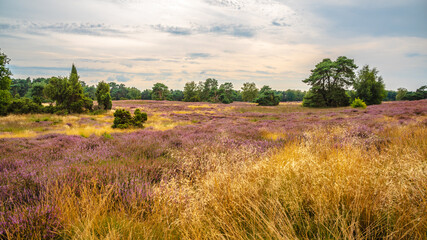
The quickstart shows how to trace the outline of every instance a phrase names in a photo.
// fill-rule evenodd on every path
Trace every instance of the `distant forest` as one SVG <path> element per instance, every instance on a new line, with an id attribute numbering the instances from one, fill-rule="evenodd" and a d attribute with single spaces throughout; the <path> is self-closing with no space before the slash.
<path id="1" fill-rule="evenodd" d="M 36 78 L 32 79 L 28 78 L 26 79 L 12 79 L 10 91 L 13 97 L 21 97 L 32 98 L 38 92 L 42 92 L 44 88 L 49 82 L 50 78 Z M 111 99 L 116 100 L 152 100 L 153 89 L 146 89 L 142 91 L 134 87 L 127 87 L 124 83 L 118 84 L 114 82 L 109 82 Z M 273 90 L 276 94 L 280 96 L 280 101 L 285 102 L 302 101 L 306 91 L 288 89 L 283 91 L 277 90 Z M 93 100 L 96 100 L 96 85 L 87 85 L 84 81 L 80 81 L 85 95 Z M 184 91 L 171 89 L 165 99 L 165 100 L 176 101 L 184 101 Z M 242 90 L 236 90 L 232 89 L 231 100 L 234 101 L 243 101 L 242 94 Z M 399 91 L 388 90 L 384 101 L 395 101 Z M 413 93 L 403 89 L 398 89 L 406 93 L 405 95 Z M 47 98 L 43 97 L 42 102 L 49 102 Z M 349 95 L 351 95 L 351 90 L 348 90 Z"/>

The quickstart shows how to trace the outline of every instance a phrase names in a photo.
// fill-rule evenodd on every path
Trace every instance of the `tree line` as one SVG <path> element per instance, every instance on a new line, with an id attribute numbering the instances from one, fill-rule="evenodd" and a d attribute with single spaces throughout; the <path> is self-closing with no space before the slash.
<path id="1" fill-rule="evenodd" d="M 356 75 L 355 71 L 358 67 L 353 60 L 341 55 L 334 61 L 328 58 L 317 64 L 307 79 L 302 81 L 311 86 L 310 90 L 306 94 L 303 99 L 303 106 L 310 107 L 333 107 L 348 106 L 352 101 L 362 102 L 367 105 L 379 104 L 384 100 L 418 100 L 427 98 L 427 86 L 423 86 L 415 92 L 409 92 L 405 89 L 399 88 L 397 92 L 391 91 L 386 91 L 383 79 L 376 68 L 371 68 L 367 65 L 363 66 Z"/>
<path id="2" fill-rule="evenodd" d="M 417 100 L 427 98 L 427 86 L 422 86 L 413 93 L 401 87 L 396 91 L 386 91 L 382 77 L 378 75 L 378 70 L 365 65 L 356 75 L 355 71 L 358 67 L 354 64 L 354 60 L 346 57 L 340 57 L 335 61 L 325 59 L 314 67 L 309 78 L 302 81 L 312 86 L 308 92 L 296 90 L 277 91 L 266 85 L 259 89 L 254 83 L 246 82 L 240 90 L 235 90 L 231 81 L 220 84 L 216 79 L 210 78 L 198 83 L 193 81 L 186 83 L 183 91 L 170 89 L 164 83 L 155 83 L 152 88 L 141 91 L 134 87 L 127 87 L 123 84 L 112 82 L 107 83 L 103 81 L 99 82 L 97 86 L 90 86 L 80 79 L 76 68 L 73 63 L 69 77 L 59 77 L 28 79 L 10 79 L 12 74 L 6 66 L 10 60 L 4 53 L 0 52 L 0 115 L 5 115 L 9 113 L 36 113 L 40 112 L 57 113 L 79 113 L 87 111 L 111 109 L 113 100 L 164 100 L 194 102 L 231 103 L 235 101 L 253 102 L 266 106 L 276 106 L 279 102 L 296 101 L 303 101 L 303 106 L 312 107 L 327 107 L 348 106 L 355 98 L 365 101 L 367 105 L 378 104 L 382 101 L 407 100 Z M 98 104 L 94 109 L 93 100 L 97 100 Z M 45 108 L 41 103 L 52 103 Z"/>

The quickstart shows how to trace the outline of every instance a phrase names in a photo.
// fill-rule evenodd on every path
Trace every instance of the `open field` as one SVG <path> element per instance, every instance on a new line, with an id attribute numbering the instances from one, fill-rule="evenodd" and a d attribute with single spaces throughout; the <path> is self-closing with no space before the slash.
<path id="1" fill-rule="evenodd" d="M 140 109 L 149 114 L 145 129 L 120 130 L 112 129 L 113 111 L 100 115 L 11 115 L 0 119 L 0 239 L 257 239 L 425 239 L 427 231 L 427 100 L 408 102 L 388 102 L 363 109 L 343 108 L 317 109 L 304 108 L 298 103 L 282 103 L 276 107 L 262 107 L 247 103 L 220 104 L 155 101 L 114 101 L 113 108 Z"/>

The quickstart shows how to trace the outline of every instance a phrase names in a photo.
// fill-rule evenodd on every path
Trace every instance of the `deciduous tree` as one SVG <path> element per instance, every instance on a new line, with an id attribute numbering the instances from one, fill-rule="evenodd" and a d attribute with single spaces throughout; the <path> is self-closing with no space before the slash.
<path id="1" fill-rule="evenodd" d="M 378 71 L 376 68 L 370 69 L 368 65 L 365 65 L 359 72 L 357 77 L 354 83 L 354 88 L 356 92 L 356 97 L 361 99 L 368 105 L 376 104 L 380 104 L 386 95 L 385 86 L 382 77 L 378 75 Z"/>
<path id="2" fill-rule="evenodd" d="M 103 109 L 108 110 L 112 108 L 112 102 L 110 94 L 110 85 L 106 83 L 103 81 L 102 81 L 98 83 L 96 91 L 96 96 L 98 104 L 99 107 Z"/>
<path id="3" fill-rule="evenodd" d="M 252 102 L 257 98 L 259 90 L 258 89 L 256 86 L 256 84 L 252 82 L 252 83 L 247 82 L 243 84 L 242 91 L 242 100 L 246 102 Z"/>

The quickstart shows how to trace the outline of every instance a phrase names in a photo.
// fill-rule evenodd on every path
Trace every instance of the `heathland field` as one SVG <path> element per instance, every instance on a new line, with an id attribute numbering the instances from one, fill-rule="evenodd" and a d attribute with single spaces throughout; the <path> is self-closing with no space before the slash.
<path id="1" fill-rule="evenodd" d="M 358 110 L 350 107 L 317 109 L 303 108 L 300 103 L 283 103 L 275 107 L 264 107 L 246 103 L 219 104 L 158 101 L 114 101 L 112 110 L 101 115 L 11 115 L 0 118 L 0 239 L 284 239 L 425 239 L 427 231 L 427 100 L 408 102 L 388 102 Z M 132 112 L 138 108 L 149 114 L 144 129 L 112 130 L 113 113 L 116 108 L 125 108 Z"/>

